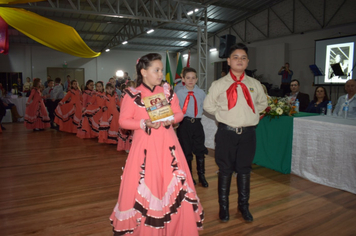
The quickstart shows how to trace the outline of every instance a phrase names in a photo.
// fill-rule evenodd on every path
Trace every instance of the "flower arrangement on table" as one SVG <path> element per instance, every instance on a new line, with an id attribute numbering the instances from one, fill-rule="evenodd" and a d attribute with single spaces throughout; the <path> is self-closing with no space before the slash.
<path id="1" fill-rule="evenodd" d="M 18 92 L 18 86 L 15 82 L 13 85 L 12 83 L 12 88 L 11 93 L 13 94 L 17 94 Z"/>
<path id="2" fill-rule="evenodd" d="M 276 117 L 278 118 L 283 115 L 286 115 L 291 116 L 296 113 L 295 108 L 295 106 L 293 105 L 288 97 L 268 97 L 268 106 L 262 114 L 261 119 L 265 116 L 269 116 L 270 120 Z"/>

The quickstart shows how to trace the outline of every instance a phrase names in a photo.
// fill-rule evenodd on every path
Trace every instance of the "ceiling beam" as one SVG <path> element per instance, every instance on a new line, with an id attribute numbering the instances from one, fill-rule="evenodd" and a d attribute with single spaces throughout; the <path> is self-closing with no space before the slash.
<path id="1" fill-rule="evenodd" d="M 186 46 L 171 45 L 155 44 L 145 43 L 141 43 L 129 42 L 128 45 L 133 45 L 146 46 L 161 47 L 166 47 L 179 48 L 183 48 Z"/>

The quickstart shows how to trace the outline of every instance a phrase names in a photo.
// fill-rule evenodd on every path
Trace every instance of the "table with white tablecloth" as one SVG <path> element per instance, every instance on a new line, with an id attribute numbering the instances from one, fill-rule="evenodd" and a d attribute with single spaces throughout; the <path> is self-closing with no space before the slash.
<path id="1" fill-rule="evenodd" d="M 20 116 L 24 117 L 25 116 L 26 108 L 26 103 L 28 99 L 28 97 L 20 97 L 16 98 L 7 98 L 8 101 L 16 105 L 17 110 Z M 19 119 L 19 121 L 24 121 L 24 118 L 20 118 L 22 119 Z"/>
<path id="2" fill-rule="evenodd" d="M 215 149 L 215 136 L 217 129 L 217 121 L 216 121 L 214 116 L 204 112 L 204 114 L 202 116 L 201 122 L 203 126 L 205 135 L 205 145 L 206 147 L 211 149 Z"/>
<path id="3" fill-rule="evenodd" d="M 346 119 L 324 116 L 314 116 L 312 117 L 303 117 L 294 119 L 292 158 L 292 164 L 291 169 L 292 173 L 317 183 L 351 192 L 356 194 L 356 150 L 355 146 L 356 134 L 356 119 Z"/>

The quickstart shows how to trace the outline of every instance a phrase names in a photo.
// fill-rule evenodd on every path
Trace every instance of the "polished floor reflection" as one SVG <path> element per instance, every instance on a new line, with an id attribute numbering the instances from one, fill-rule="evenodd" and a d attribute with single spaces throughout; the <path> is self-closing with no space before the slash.
<path id="1" fill-rule="evenodd" d="M 121 173 L 127 157 L 126 152 L 116 152 L 116 145 L 100 144 L 95 140 L 81 140 L 74 135 L 51 130 L 36 132 L 26 130 L 23 124 L 3 124 L 7 129 L 0 136 L 0 235 L 10 236 L 31 235 L 51 236 L 56 235 L 112 235 L 109 217 L 117 199 Z M 251 223 L 244 223 L 237 211 L 237 195 L 236 180 L 232 181 L 230 200 L 230 221 L 226 223 L 219 223 L 218 218 L 217 185 L 217 168 L 213 157 L 214 153 L 211 149 L 206 159 L 206 176 L 209 183 L 209 189 L 197 185 L 197 192 L 205 211 L 204 230 L 200 231 L 200 236 L 246 235 L 250 236 L 303 235 L 335 235 L 339 236 L 356 235 L 356 195 L 340 190 L 320 185 L 293 175 L 286 175 L 255 165 L 252 172 L 250 208 L 255 220 Z M 193 177 L 197 180 L 196 172 Z"/>

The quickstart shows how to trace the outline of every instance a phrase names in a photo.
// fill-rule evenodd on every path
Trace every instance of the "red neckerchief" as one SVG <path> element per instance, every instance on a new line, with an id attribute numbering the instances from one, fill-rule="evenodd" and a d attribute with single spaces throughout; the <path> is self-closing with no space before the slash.
<path id="1" fill-rule="evenodd" d="M 241 75 L 239 80 L 237 80 L 236 76 L 233 74 L 231 70 L 230 71 L 230 75 L 235 82 L 232 84 L 226 92 L 228 100 L 228 108 L 229 110 L 233 108 L 236 104 L 238 98 L 237 89 L 238 85 L 240 85 L 242 89 L 247 103 L 251 108 L 254 113 L 255 113 L 255 111 L 252 99 L 249 91 L 245 84 L 244 85 L 241 81 L 244 79 L 245 73 L 244 73 Z"/>
<path id="2" fill-rule="evenodd" d="M 187 109 L 191 95 L 194 99 L 194 113 L 195 117 L 197 116 L 198 112 L 197 101 L 193 91 L 189 91 L 187 96 L 184 102 L 183 109 L 182 108 L 183 114 L 186 114 Z"/>

